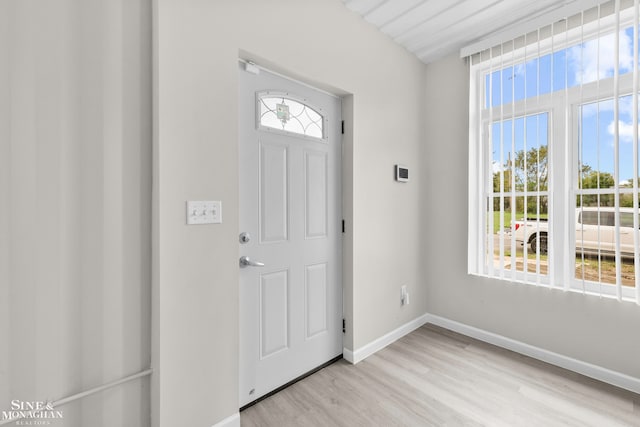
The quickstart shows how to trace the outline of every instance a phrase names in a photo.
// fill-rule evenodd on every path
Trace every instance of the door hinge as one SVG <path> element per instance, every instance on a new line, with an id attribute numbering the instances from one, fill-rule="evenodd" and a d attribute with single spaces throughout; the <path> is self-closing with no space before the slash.
<path id="1" fill-rule="evenodd" d="M 342 332 L 345 333 L 346 333 L 346 321 L 343 317 L 342 322 Z"/>
<path id="2" fill-rule="evenodd" d="M 341 122 L 341 133 L 344 134 L 345 132 L 345 123 L 343 119 Z"/>
<path id="3" fill-rule="evenodd" d="M 345 221 L 343 218 L 342 223 L 342 233 L 345 233 Z"/>

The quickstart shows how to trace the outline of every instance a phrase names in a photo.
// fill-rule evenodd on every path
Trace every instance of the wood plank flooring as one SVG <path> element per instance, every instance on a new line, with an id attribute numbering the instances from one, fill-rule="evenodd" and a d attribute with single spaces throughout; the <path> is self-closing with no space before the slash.
<path id="1" fill-rule="evenodd" d="M 251 407 L 241 413 L 242 427 L 259 426 L 349 426 L 545 426 L 607 427 L 626 426 L 640 426 L 640 395 L 629 392 L 519 354 L 431 325 L 426 325 L 356 365 L 341 360 Z"/>

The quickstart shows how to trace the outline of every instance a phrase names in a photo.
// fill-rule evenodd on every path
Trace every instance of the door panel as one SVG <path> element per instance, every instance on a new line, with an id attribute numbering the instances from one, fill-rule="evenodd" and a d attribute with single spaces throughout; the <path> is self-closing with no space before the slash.
<path id="1" fill-rule="evenodd" d="M 327 210 L 328 204 L 327 181 L 327 153 L 321 152 L 307 151 L 305 154 L 305 185 L 306 238 L 326 237 L 327 229 Z"/>
<path id="2" fill-rule="evenodd" d="M 288 179 L 288 152 L 287 147 L 279 144 L 271 144 L 263 141 L 260 145 L 260 189 L 259 193 L 260 199 L 260 230 L 261 242 L 280 242 L 288 239 L 289 198 Z"/>
<path id="3" fill-rule="evenodd" d="M 341 168 L 340 99 L 263 71 L 258 75 L 246 73 L 241 65 L 239 72 L 239 100 L 240 116 L 239 131 L 240 233 L 246 233 L 244 239 L 239 239 L 239 255 L 250 258 L 239 271 L 240 319 L 240 402 L 243 406 L 334 358 L 342 353 L 342 297 Z"/>
<path id="4" fill-rule="evenodd" d="M 288 348 L 289 322 L 288 324 L 289 310 L 289 291 L 288 270 L 276 272 L 261 275 L 260 280 L 260 311 L 261 315 L 260 319 L 260 323 L 261 358 L 265 358 L 277 352 Z"/>
<path id="5" fill-rule="evenodd" d="M 309 339 L 317 335 L 326 331 L 327 323 L 327 263 L 307 266 L 305 277 L 306 292 L 305 296 L 306 302 L 306 334 L 305 338 Z"/>

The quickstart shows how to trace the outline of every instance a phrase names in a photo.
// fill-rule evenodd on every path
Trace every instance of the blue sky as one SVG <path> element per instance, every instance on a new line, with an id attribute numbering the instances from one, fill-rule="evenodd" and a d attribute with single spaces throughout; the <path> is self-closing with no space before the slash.
<path id="1" fill-rule="evenodd" d="M 614 72 L 615 39 L 614 34 L 603 35 L 599 40 L 592 40 L 510 67 L 492 73 L 491 80 L 492 98 L 486 100 L 485 107 L 489 107 L 489 101 L 494 106 L 499 106 L 502 102 L 507 110 L 511 102 L 525 99 L 575 86 L 613 76 Z M 614 173 L 614 139 L 615 125 L 612 99 L 595 103 L 582 105 L 582 133 L 581 150 L 582 162 L 599 171 Z M 548 118 L 546 113 L 527 117 L 526 121 L 522 118 L 504 122 L 500 134 L 500 125 L 496 123 L 493 127 L 493 152 L 494 170 L 500 170 L 500 140 L 502 136 L 504 145 L 503 158 L 506 163 L 514 140 L 516 147 L 516 151 L 541 145 L 547 145 L 547 134 Z M 620 181 L 633 178 L 633 159 L 632 96 L 620 97 L 619 103 L 620 167 Z M 633 68 L 633 28 L 628 28 L 620 32 L 619 65 L 620 74 L 631 72 Z M 487 75 L 485 83 L 489 94 L 489 75 Z"/>

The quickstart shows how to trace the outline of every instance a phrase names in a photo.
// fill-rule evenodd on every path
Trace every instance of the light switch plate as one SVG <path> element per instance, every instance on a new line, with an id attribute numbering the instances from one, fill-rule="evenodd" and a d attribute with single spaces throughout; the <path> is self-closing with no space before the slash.
<path id="1" fill-rule="evenodd" d="M 212 219 L 211 223 L 218 224 L 222 223 L 222 212 L 221 201 L 213 201 L 209 202 L 211 204 L 212 218 Z"/>
<path id="2" fill-rule="evenodd" d="M 187 220 L 187 224 L 192 225 L 211 224 L 222 223 L 222 214 L 221 201 L 187 201 L 187 207 L 186 212 Z"/>

